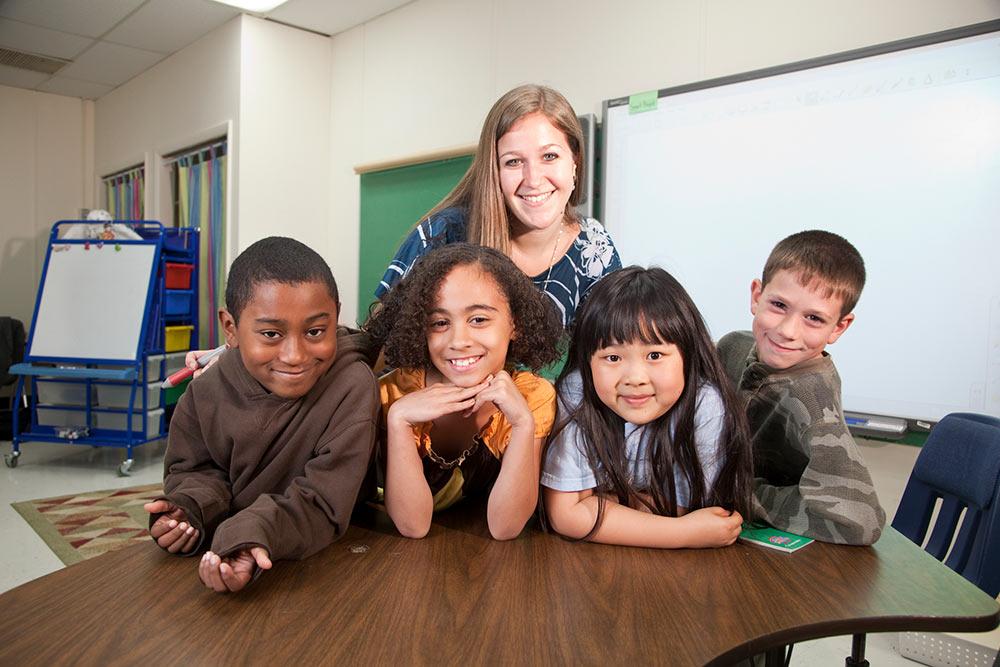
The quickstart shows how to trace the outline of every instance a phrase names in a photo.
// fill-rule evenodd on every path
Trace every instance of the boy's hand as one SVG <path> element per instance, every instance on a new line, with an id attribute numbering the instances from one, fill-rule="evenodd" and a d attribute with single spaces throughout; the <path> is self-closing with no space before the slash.
<path id="1" fill-rule="evenodd" d="M 160 547 L 171 553 L 186 553 L 190 551 L 197 545 L 199 538 L 199 530 L 188 523 L 188 519 L 183 509 L 165 500 L 157 500 L 152 502 L 144 504 L 144 509 L 151 514 L 161 514 L 150 528 L 150 533 Z"/>
<path id="2" fill-rule="evenodd" d="M 526 400 L 517 388 L 508 372 L 501 371 L 487 381 L 487 386 L 476 395 L 474 404 L 469 412 L 474 413 L 487 402 L 494 403 L 514 429 L 526 428 L 534 432 L 534 419 Z"/>
<path id="3" fill-rule="evenodd" d="M 210 551 L 205 553 L 199 564 L 199 577 L 206 586 L 219 593 L 232 592 L 237 592 L 246 586 L 251 579 L 256 568 L 264 570 L 271 569 L 272 565 L 268 551 L 262 547 L 252 547 L 248 549 L 242 549 L 223 558 Z"/>
<path id="4" fill-rule="evenodd" d="M 738 512 L 732 511 L 717 506 L 694 510 L 682 516 L 679 520 L 687 523 L 691 533 L 691 537 L 689 547 L 696 548 L 727 546 L 736 541 L 741 529 L 743 518 Z"/>
<path id="5" fill-rule="evenodd" d="M 203 367 L 198 366 L 198 359 L 202 356 L 212 351 L 213 350 L 193 350 L 186 353 L 184 363 L 186 367 L 194 370 L 192 379 L 196 379 L 208 368 L 218 362 L 219 356 L 212 359 Z"/>
<path id="6" fill-rule="evenodd" d="M 410 425 L 429 422 L 449 414 L 467 412 L 475 405 L 477 395 L 489 386 L 489 380 L 472 387 L 463 388 L 448 384 L 435 384 L 418 391 L 407 394 L 394 402 L 390 408 L 388 417 L 389 421 L 400 420 Z"/>

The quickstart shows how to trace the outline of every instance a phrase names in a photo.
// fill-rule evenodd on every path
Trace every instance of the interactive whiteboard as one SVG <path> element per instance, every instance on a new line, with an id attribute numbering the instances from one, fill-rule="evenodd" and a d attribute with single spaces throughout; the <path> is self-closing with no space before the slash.
<path id="1" fill-rule="evenodd" d="M 1000 32 L 1000 22 L 995 22 L 794 65 L 660 92 L 655 110 L 630 114 L 627 97 L 604 103 L 603 217 L 625 264 L 659 265 L 673 273 L 691 293 L 717 339 L 732 329 L 750 329 L 750 281 L 759 276 L 770 249 L 783 237 L 803 229 L 825 229 L 844 235 L 863 255 L 869 273 L 853 326 L 829 349 L 842 377 L 846 410 L 934 421 L 950 412 L 966 410 L 1000 416 Z"/>
<path id="2" fill-rule="evenodd" d="M 139 348 L 144 314 L 154 268 L 155 243 L 137 244 L 113 241 L 104 244 L 62 243 L 51 244 L 28 352 L 29 358 L 53 357 L 86 360 L 136 360 Z"/>

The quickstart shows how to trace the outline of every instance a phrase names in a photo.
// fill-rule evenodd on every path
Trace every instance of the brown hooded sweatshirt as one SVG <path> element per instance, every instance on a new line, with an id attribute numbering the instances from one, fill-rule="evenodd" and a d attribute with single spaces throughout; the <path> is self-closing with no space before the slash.
<path id="1" fill-rule="evenodd" d="M 238 349 L 230 350 L 187 389 L 178 404 L 170 425 L 165 461 L 164 498 L 185 510 L 190 523 L 201 532 L 198 546 L 189 553 L 202 550 L 210 539 L 211 550 L 223 556 L 244 548 L 263 545 L 272 560 L 305 558 L 321 550 L 345 532 L 372 453 L 379 411 L 379 394 L 368 360 L 367 336 L 340 326 L 336 359 L 330 369 L 303 398 L 286 400 L 268 392 L 247 372 Z"/>

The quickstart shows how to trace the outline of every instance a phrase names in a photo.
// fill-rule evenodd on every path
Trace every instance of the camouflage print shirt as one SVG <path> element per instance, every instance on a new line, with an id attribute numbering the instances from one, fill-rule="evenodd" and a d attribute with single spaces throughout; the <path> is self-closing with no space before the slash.
<path id="1" fill-rule="evenodd" d="M 751 332 L 740 331 L 728 334 L 719 341 L 719 349 L 727 374 L 738 388 L 741 399 L 745 401 L 754 449 L 755 465 L 755 483 L 754 504 L 757 517 L 780 529 L 832 543 L 864 545 L 874 543 L 879 537 L 885 522 L 885 513 L 879 503 L 870 474 L 845 423 L 841 403 L 841 382 L 832 360 L 826 353 L 781 371 L 770 368 L 758 360 Z"/>

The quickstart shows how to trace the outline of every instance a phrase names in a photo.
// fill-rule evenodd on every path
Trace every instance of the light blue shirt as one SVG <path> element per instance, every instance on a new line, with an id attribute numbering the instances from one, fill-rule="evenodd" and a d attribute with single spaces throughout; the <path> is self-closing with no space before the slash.
<path id="1" fill-rule="evenodd" d="M 597 486 L 596 476 L 591 468 L 584 450 L 585 445 L 576 422 L 570 422 L 562 429 L 548 448 L 541 478 L 542 485 L 555 490 L 571 492 L 591 489 Z M 706 383 L 699 387 L 696 402 L 695 427 L 695 444 L 708 492 L 714 484 L 723 463 L 719 442 L 724 422 L 724 408 L 721 396 L 715 387 Z M 624 426 L 628 468 L 634 489 L 643 491 L 649 488 L 649 473 L 647 451 L 649 445 L 648 428 L 627 422 Z M 567 377 L 560 388 L 559 394 L 557 423 L 581 403 L 583 396 L 581 375 L 577 371 Z M 690 488 L 680 471 L 675 469 L 674 477 L 678 506 L 690 507 Z"/>

